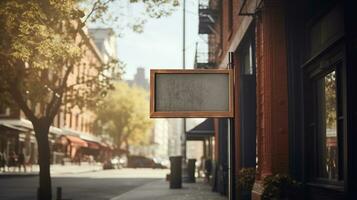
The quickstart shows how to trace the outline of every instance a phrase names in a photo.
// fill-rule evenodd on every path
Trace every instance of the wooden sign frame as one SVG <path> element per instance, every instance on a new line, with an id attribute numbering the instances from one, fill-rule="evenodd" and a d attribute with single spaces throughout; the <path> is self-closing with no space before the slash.
<path id="1" fill-rule="evenodd" d="M 150 118 L 206 118 L 210 117 L 225 118 L 230 118 L 234 117 L 234 109 L 233 104 L 234 106 L 233 91 L 233 69 L 191 69 L 185 70 L 163 69 L 151 69 L 150 72 Z M 229 79 L 229 94 L 228 111 L 174 111 L 170 112 L 162 111 L 155 111 L 155 101 L 156 103 L 155 95 L 156 83 L 155 78 L 157 74 L 227 74 Z"/>

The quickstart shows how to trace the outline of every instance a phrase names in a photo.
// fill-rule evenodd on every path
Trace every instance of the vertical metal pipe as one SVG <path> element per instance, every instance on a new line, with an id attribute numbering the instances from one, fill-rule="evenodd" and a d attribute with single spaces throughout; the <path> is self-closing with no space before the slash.
<path id="1" fill-rule="evenodd" d="M 183 53 L 182 57 L 182 61 L 183 69 L 187 68 L 186 67 L 185 58 L 185 53 L 186 37 L 186 14 L 185 16 L 186 10 L 186 0 L 183 0 L 183 33 L 182 48 Z"/>
<path id="2" fill-rule="evenodd" d="M 232 163 L 231 158 L 231 133 L 230 135 L 231 129 L 230 118 L 227 119 L 228 123 L 227 122 L 228 126 L 228 139 L 227 137 L 228 143 L 227 141 L 228 145 L 227 144 L 228 148 L 228 199 L 231 200 L 232 198 L 232 193 L 231 186 L 232 182 L 231 169 L 231 164 L 232 166 L 231 161 Z"/>
<path id="3" fill-rule="evenodd" d="M 229 200 L 233 200 L 235 198 L 234 195 L 234 150 L 234 133 L 233 122 L 233 118 L 228 118 L 228 134 L 227 138 L 228 142 L 228 167 L 228 198 Z M 234 65 L 233 58 L 234 55 L 233 52 L 229 52 L 229 56 L 228 69 L 233 69 Z"/>
<path id="4" fill-rule="evenodd" d="M 184 180 L 187 176 L 186 153 L 186 120 L 187 119 L 183 118 L 183 131 L 181 139 L 181 143 L 182 161 L 182 173 Z M 186 41 L 186 14 L 185 16 L 186 10 L 186 0 L 183 0 L 183 24 L 182 31 L 183 29 L 182 38 L 182 65 L 183 69 L 186 69 L 185 49 Z"/>

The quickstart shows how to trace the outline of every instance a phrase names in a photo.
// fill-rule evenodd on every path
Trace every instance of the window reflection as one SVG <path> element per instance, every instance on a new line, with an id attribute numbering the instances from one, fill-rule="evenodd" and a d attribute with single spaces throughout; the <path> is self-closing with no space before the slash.
<path id="1" fill-rule="evenodd" d="M 318 95 L 319 116 L 318 146 L 318 176 L 322 178 L 331 179 L 338 179 L 338 154 L 337 131 L 337 112 L 336 107 L 337 103 L 336 88 L 336 75 L 335 70 L 318 81 L 319 88 Z"/>

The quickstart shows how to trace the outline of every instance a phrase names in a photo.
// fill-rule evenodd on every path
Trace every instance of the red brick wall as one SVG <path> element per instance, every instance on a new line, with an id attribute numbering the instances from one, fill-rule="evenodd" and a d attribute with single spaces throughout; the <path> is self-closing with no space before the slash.
<path id="1" fill-rule="evenodd" d="M 287 101 L 287 73 L 284 14 L 283 4 L 283 0 L 264 0 L 262 7 L 262 14 L 256 18 L 256 37 L 257 85 L 257 126 L 258 152 L 261 154 L 259 163 L 266 167 L 264 173 L 268 174 L 277 171 L 281 172 L 286 171 L 288 166 L 287 157 L 288 144 L 287 139 L 288 124 L 287 117 L 288 102 Z M 233 25 L 231 29 L 228 27 L 229 7 L 229 0 L 222 0 L 221 20 L 222 30 L 222 53 L 217 62 L 218 64 L 224 62 L 229 51 L 236 51 L 236 49 L 228 49 L 235 45 L 233 40 L 237 35 L 242 34 L 243 21 L 253 17 L 239 15 L 240 7 L 240 0 L 232 0 L 233 10 Z M 238 98 L 239 96 L 239 70 L 236 70 L 235 105 L 235 124 L 236 134 L 239 134 L 239 106 Z M 271 144 L 280 144 L 274 148 L 270 146 Z M 235 48 L 239 46 L 239 41 Z M 236 64 L 238 67 L 238 60 Z"/>
<path id="2" fill-rule="evenodd" d="M 257 59 L 258 63 L 257 71 L 258 75 L 258 96 L 257 100 L 259 121 L 258 122 L 258 132 L 261 148 L 259 154 L 260 163 L 259 161 L 261 175 L 263 176 L 278 172 L 283 173 L 287 173 L 288 165 L 288 115 L 287 82 L 287 65 L 286 54 L 285 31 L 284 10 L 281 1 L 266 1 L 257 27 L 258 33 Z"/>
<path id="3" fill-rule="evenodd" d="M 222 47 L 222 51 L 220 55 L 218 56 L 217 63 L 221 63 L 225 58 L 225 57 L 228 53 L 230 46 L 231 46 L 234 35 L 236 35 L 240 27 L 241 23 L 243 19 L 248 17 L 246 16 L 240 16 L 239 14 L 240 6 L 240 0 L 232 0 L 233 9 L 232 10 L 232 14 L 233 18 L 232 19 L 233 25 L 231 28 L 228 26 L 229 16 L 229 9 L 228 5 L 230 0 L 222 0 L 222 9 L 219 11 L 221 15 L 221 19 L 217 21 L 222 24 L 216 26 L 216 30 L 219 30 L 220 33 L 220 26 L 222 26 L 222 38 L 223 36 L 221 47 Z M 217 36 L 218 39 L 221 36 Z"/>
<path id="4" fill-rule="evenodd" d="M 285 36 L 284 0 L 264 0 L 261 11 L 255 18 L 256 41 L 257 87 L 257 117 L 256 121 L 257 125 L 256 131 L 257 137 L 258 169 L 257 184 L 260 184 L 259 180 L 262 180 L 265 176 L 276 173 L 288 173 L 288 116 L 287 71 L 286 48 Z M 222 51 L 216 62 L 220 66 L 225 68 L 227 61 L 227 56 L 229 51 L 236 51 L 247 29 L 250 25 L 252 18 L 251 16 L 239 16 L 240 7 L 239 0 L 233 0 L 233 25 L 231 29 L 228 26 L 228 4 L 229 0 L 222 0 L 221 18 L 216 26 L 217 30 L 220 30 L 222 34 Z M 239 147 L 240 126 L 239 119 L 239 70 L 235 71 L 235 135 L 236 147 Z M 240 163 L 239 148 L 236 148 L 236 167 Z M 259 195 L 253 191 L 253 199 L 260 199 Z M 239 67 L 237 59 L 235 65 Z M 247 1 L 248 4 L 254 1 Z M 235 167 L 238 173 L 239 168 Z M 221 25 L 223 29 L 218 29 Z"/>
<path id="5" fill-rule="evenodd" d="M 285 25 L 283 1 L 277 0 L 266 0 L 260 16 L 256 20 L 256 48 L 257 70 L 257 128 L 258 150 L 258 175 L 256 184 L 262 184 L 259 180 L 263 180 L 266 176 L 277 173 L 288 173 L 288 111 L 287 76 L 286 44 L 285 33 Z M 260 199 L 260 195 L 261 191 L 257 191 L 253 189 L 252 199 Z"/>
<path id="6" fill-rule="evenodd" d="M 266 0 L 264 4 L 261 14 L 257 19 L 256 24 L 256 40 L 257 78 L 257 128 L 258 150 L 258 171 L 256 186 L 255 188 L 262 188 L 257 185 L 262 183 L 258 180 L 263 180 L 266 176 L 277 173 L 288 173 L 288 166 L 289 162 L 288 157 L 289 153 L 288 140 L 288 111 L 287 78 L 287 67 L 286 52 L 284 8 L 283 1 L 277 0 Z M 260 199 L 260 191 L 253 189 L 252 199 Z"/>

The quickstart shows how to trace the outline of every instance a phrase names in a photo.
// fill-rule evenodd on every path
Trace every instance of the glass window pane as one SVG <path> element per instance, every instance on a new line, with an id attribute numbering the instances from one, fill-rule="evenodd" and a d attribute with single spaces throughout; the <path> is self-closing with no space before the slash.
<path id="1" fill-rule="evenodd" d="M 318 143 L 318 177 L 334 180 L 338 179 L 338 145 L 337 138 L 337 114 L 336 107 L 337 103 L 336 88 L 336 75 L 335 70 L 318 81 L 318 98 L 319 116 L 319 120 Z"/>
<path id="2" fill-rule="evenodd" d="M 253 60 L 252 47 L 250 44 L 249 47 L 244 53 L 243 62 L 244 71 L 244 75 L 252 75 L 253 73 Z"/>

